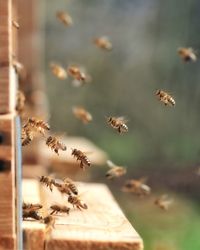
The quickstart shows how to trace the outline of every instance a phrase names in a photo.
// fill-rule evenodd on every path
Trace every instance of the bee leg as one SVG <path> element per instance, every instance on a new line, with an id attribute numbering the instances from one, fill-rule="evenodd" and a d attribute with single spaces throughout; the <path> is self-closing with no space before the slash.
<path id="1" fill-rule="evenodd" d="M 49 214 L 52 215 L 55 213 L 55 210 L 51 210 L 53 211 Z"/>

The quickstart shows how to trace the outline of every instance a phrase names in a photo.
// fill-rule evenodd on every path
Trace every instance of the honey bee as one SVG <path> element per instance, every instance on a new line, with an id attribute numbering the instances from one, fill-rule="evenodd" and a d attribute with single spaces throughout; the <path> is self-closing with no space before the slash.
<path id="1" fill-rule="evenodd" d="M 25 96 L 23 92 L 22 91 L 18 91 L 17 94 L 16 106 L 16 110 L 20 116 L 21 115 L 22 115 L 24 111 L 25 101 Z"/>
<path id="2" fill-rule="evenodd" d="M 70 208 L 64 205 L 60 205 L 56 204 L 51 206 L 50 205 L 50 209 L 53 211 L 49 214 L 52 215 L 54 214 L 57 213 L 55 214 L 60 213 L 65 213 L 69 214 Z"/>
<path id="3" fill-rule="evenodd" d="M 79 197 L 80 196 L 77 196 L 69 195 L 68 200 L 68 202 L 72 204 L 74 208 L 75 207 L 79 209 L 79 210 L 83 209 L 87 209 L 89 207 L 84 203 L 83 203 Z"/>
<path id="4" fill-rule="evenodd" d="M 30 129 L 26 129 L 22 128 L 22 137 L 21 135 L 22 142 L 22 146 L 26 146 L 30 144 L 33 139 L 34 138 L 33 133 Z"/>
<path id="5" fill-rule="evenodd" d="M 78 195 L 78 189 L 76 185 L 74 183 L 70 178 L 64 178 L 64 180 L 63 180 L 65 184 L 66 185 L 67 185 L 70 190 L 73 194 Z"/>
<path id="6" fill-rule="evenodd" d="M 80 150 L 76 149 L 72 149 L 72 155 L 78 160 L 76 161 L 80 161 L 80 167 L 84 169 L 86 168 L 84 167 L 88 167 L 91 166 L 91 163 L 87 157 L 85 153 Z"/>
<path id="7" fill-rule="evenodd" d="M 121 133 L 128 132 L 128 126 L 126 125 L 127 119 L 126 121 L 124 117 L 108 117 L 107 120 L 108 124 L 115 129 L 121 134 Z"/>
<path id="8" fill-rule="evenodd" d="M 48 215 L 44 217 L 43 220 L 44 224 L 46 224 L 46 233 L 47 233 L 51 232 L 55 225 L 55 219 L 52 215 Z"/>
<path id="9" fill-rule="evenodd" d="M 192 62 L 190 61 L 194 62 L 198 59 L 197 58 L 195 51 L 191 48 L 179 48 L 177 51 L 182 60 L 186 62 Z"/>
<path id="10" fill-rule="evenodd" d="M 50 68 L 52 72 L 58 79 L 63 80 L 67 79 L 67 73 L 65 69 L 61 66 L 59 64 L 51 63 L 50 64 Z"/>
<path id="11" fill-rule="evenodd" d="M 37 211 L 30 211 L 26 212 L 28 211 L 23 211 L 23 220 L 29 218 L 31 218 L 37 220 L 41 220 L 42 218 L 43 217 L 39 215 Z"/>
<path id="12" fill-rule="evenodd" d="M 110 41 L 108 37 L 104 36 L 97 38 L 94 39 L 94 44 L 101 49 L 109 51 L 112 50 L 113 47 L 111 42 Z"/>
<path id="13" fill-rule="evenodd" d="M 71 194 L 71 190 L 70 189 L 66 183 L 57 183 L 56 181 L 55 185 L 60 193 L 63 195 L 65 194 L 70 195 Z"/>
<path id="14" fill-rule="evenodd" d="M 139 196 L 145 196 L 150 194 L 151 190 L 151 188 L 147 185 L 145 184 L 146 180 L 146 178 L 142 178 L 138 180 L 134 179 L 133 179 L 126 181 L 126 182 L 122 189 L 122 191 L 131 193 L 135 194 Z"/>
<path id="15" fill-rule="evenodd" d="M 16 21 L 12 20 L 12 25 L 17 29 L 21 28 L 20 27 L 19 23 Z"/>
<path id="16" fill-rule="evenodd" d="M 161 209 L 167 211 L 172 204 L 173 202 L 173 200 L 168 198 L 168 195 L 163 195 L 155 199 L 154 204 L 160 208 Z"/>
<path id="17" fill-rule="evenodd" d="M 44 120 L 39 120 L 33 117 L 32 118 L 28 118 L 28 121 L 24 124 L 23 129 L 27 131 L 28 130 L 32 131 L 31 130 L 41 133 L 43 135 L 45 135 L 45 131 L 51 130 L 50 129 L 50 128 L 49 124 L 43 121 Z"/>
<path id="18" fill-rule="evenodd" d="M 107 171 L 106 176 L 109 179 L 117 178 L 122 176 L 126 174 L 127 171 L 125 167 L 115 165 L 114 163 L 109 160 L 108 159 L 107 164 L 111 169 Z"/>
<path id="19" fill-rule="evenodd" d="M 50 190 L 52 193 L 53 188 L 53 184 L 55 187 L 56 183 L 55 185 L 55 179 L 49 176 L 40 176 L 39 178 L 39 182 L 40 182 L 46 185 Z"/>
<path id="20" fill-rule="evenodd" d="M 37 203 L 36 204 L 28 203 L 23 202 L 22 207 L 23 211 L 28 212 L 33 211 L 37 211 L 43 207 L 41 204 Z"/>
<path id="21" fill-rule="evenodd" d="M 59 150 L 66 151 L 67 149 L 68 148 L 55 137 L 53 136 L 49 136 L 46 140 L 46 145 L 52 149 L 50 150 L 53 150 L 58 156 L 59 154 Z"/>
<path id="22" fill-rule="evenodd" d="M 86 110 L 82 107 L 73 107 L 72 111 L 76 118 L 80 119 L 84 124 L 87 124 L 92 121 L 92 115 Z"/>
<path id="23" fill-rule="evenodd" d="M 73 23 L 71 16 L 66 12 L 62 11 L 58 11 L 56 14 L 57 19 L 61 21 L 65 26 L 71 26 Z"/>
<path id="24" fill-rule="evenodd" d="M 83 85 L 83 84 L 91 82 L 91 77 L 90 75 L 86 73 L 85 69 L 83 69 L 83 68 L 76 65 L 72 65 L 67 68 L 67 70 L 68 74 L 74 79 L 73 84 L 73 85 L 78 87 Z"/>
<path id="25" fill-rule="evenodd" d="M 156 92 L 156 96 L 158 96 L 159 100 L 164 103 L 165 107 L 167 105 L 171 106 L 175 106 L 175 101 L 173 97 L 166 92 L 162 90 L 157 90 Z"/>

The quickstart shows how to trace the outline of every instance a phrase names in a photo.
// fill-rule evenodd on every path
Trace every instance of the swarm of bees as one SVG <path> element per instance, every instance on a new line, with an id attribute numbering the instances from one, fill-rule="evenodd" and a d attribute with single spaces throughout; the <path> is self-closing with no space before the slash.
<path id="1" fill-rule="evenodd" d="M 82 107 L 73 107 L 72 111 L 75 117 L 80 120 L 85 124 L 87 124 L 92 121 L 92 115 L 86 110 Z"/>
<path id="2" fill-rule="evenodd" d="M 63 80 L 67 79 L 68 75 L 67 76 L 67 71 L 61 66 L 58 64 L 54 63 L 50 63 L 50 67 L 52 74 L 58 78 L 58 79 Z"/>
<path id="3" fill-rule="evenodd" d="M 127 121 L 124 117 L 108 117 L 107 119 L 107 123 L 113 128 L 117 130 L 120 134 L 123 133 L 128 132 L 128 126 L 126 125 Z"/>
<path id="4" fill-rule="evenodd" d="M 73 23 L 71 16 L 66 12 L 62 11 L 58 11 L 56 14 L 57 19 L 61 22 L 66 26 L 67 26 L 67 27 L 72 25 Z"/>
<path id="5" fill-rule="evenodd" d="M 111 42 L 108 37 L 104 36 L 97 38 L 94 39 L 94 44 L 99 48 L 103 50 L 107 50 L 108 51 L 112 50 L 113 47 Z"/>
<path id="6" fill-rule="evenodd" d="M 155 94 L 156 94 L 156 95 L 159 99 L 160 101 L 164 103 L 165 107 L 166 105 L 171 106 L 175 106 L 175 101 L 173 97 L 169 94 L 166 92 L 162 90 L 157 90 Z"/>
<path id="7" fill-rule="evenodd" d="M 106 174 L 106 178 L 111 179 L 118 178 L 126 174 L 127 172 L 126 168 L 122 166 L 118 166 L 113 163 L 112 161 L 108 160 L 107 159 L 107 164 L 110 169 L 108 170 Z"/>

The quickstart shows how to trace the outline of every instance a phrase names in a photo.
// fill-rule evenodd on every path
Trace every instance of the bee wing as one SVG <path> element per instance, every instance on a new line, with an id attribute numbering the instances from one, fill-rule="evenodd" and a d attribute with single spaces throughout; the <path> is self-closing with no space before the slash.
<path id="1" fill-rule="evenodd" d="M 106 162 L 108 166 L 108 167 L 112 168 L 116 166 L 111 160 L 107 160 Z"/>
<path id="2" fill-rule="evenodd" d="M 119 117 L 117 117 L 117 121 L 118 120 L 124 123 L 128 122 L 128 120 L 123 116 Z"/>

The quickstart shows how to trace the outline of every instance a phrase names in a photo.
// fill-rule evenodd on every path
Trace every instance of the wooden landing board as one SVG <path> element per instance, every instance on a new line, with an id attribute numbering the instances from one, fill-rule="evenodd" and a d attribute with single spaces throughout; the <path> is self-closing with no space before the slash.
<path id="1" fill-rule="evenodd" d="M 103 184 L 90 184 L 78 183 L 78 185 L 81 195 L 82 200 L 88 205 L 88 210 L 81 211 L 72 208 L 70 215 L 59 215 L 55 216 L 56 220 L 55 228 L 50 235 L 45 241 L 45 250 L 87 250 L 143 250 L 143 243 L 141 238 L 133 228 L 124 215 L 114 199 L 108 188 Z M 43 186 L 41 188 L 42 202 L 47 208 L 54 203 L 65 204 L 71 206 L 67 202 L 67 197 L 62 197 L 56 190 L 51 193 L 51 192 Z M 28 189 L 29 182 L 34 183 L 36 181 L 29 180 L 24 181 L 24 188 Z M 36 185 L 31 184 L 32 188 Z"/>

